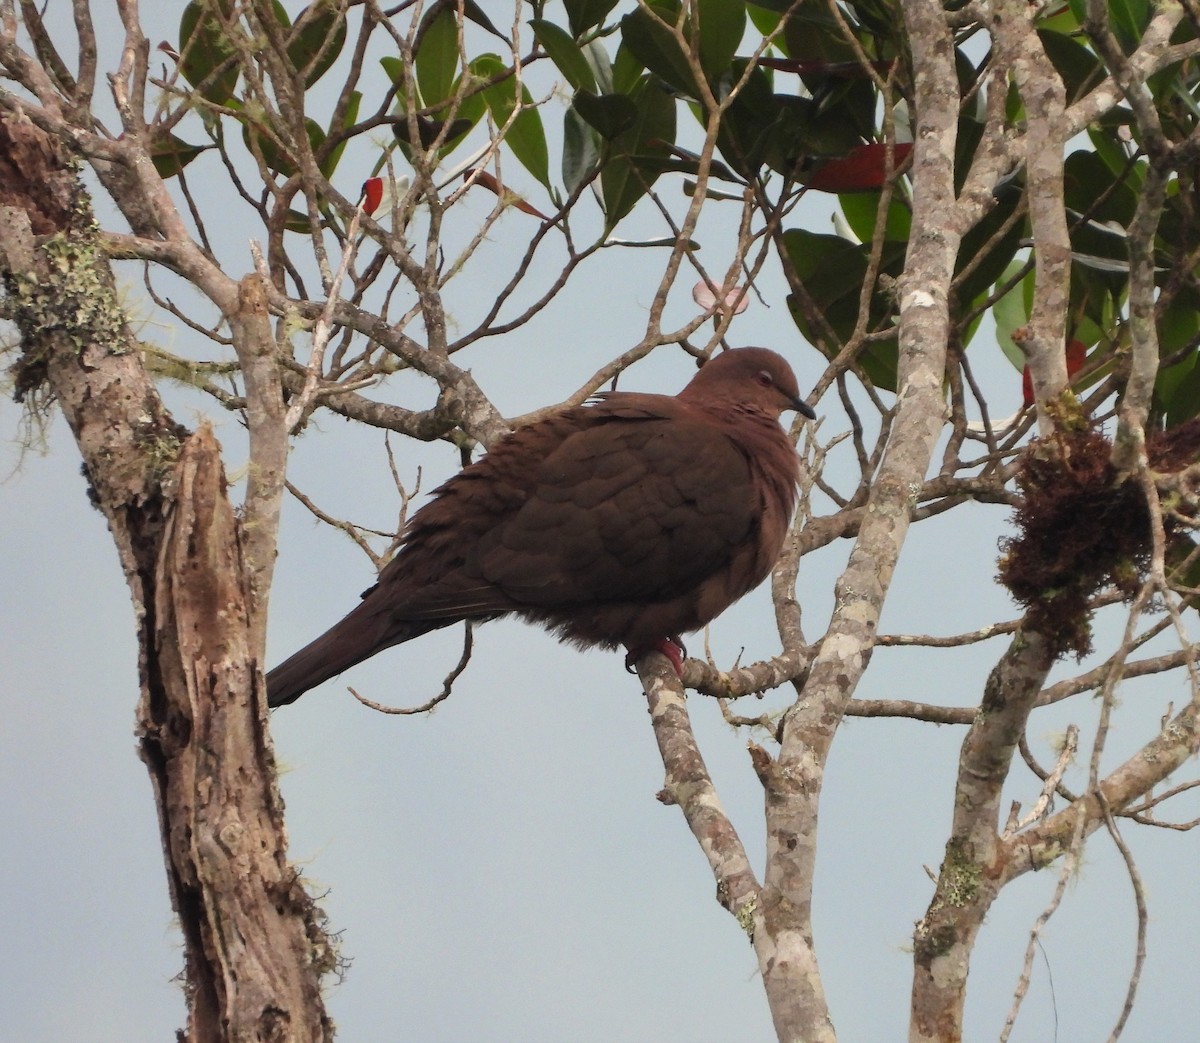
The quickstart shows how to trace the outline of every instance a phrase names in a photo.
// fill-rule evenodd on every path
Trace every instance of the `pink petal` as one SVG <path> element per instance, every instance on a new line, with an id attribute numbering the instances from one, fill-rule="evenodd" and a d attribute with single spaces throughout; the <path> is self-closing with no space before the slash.
<path id="1" fill-rule="evenodd" d="M 708 311 L 718 311 L 718 301 L 706 282 L 702 280 L 693 286 L 693 298 L 696 304 Z M 748 293 L 743 293 L 743 288 L 736 286 L 724 293 L 723 302 L 725 308 L 734 308 L 734 314 L 739 314 L 748 308 L 749 298 Z"/>

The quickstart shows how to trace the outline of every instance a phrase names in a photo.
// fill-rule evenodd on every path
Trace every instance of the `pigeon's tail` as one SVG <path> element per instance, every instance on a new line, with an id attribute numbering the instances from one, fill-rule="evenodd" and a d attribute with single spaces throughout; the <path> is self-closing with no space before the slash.
<path id="1" fill-rule="evenodd" d="M 270 671 L 266 678 L 269 707 L 276 707 L 293 702 L 307 691 L 388 647 L 404 642 L 447 624 L 451 620 L 425 621 L 394 621 L 379 613 L 365 602 L 339 623 Z"/>

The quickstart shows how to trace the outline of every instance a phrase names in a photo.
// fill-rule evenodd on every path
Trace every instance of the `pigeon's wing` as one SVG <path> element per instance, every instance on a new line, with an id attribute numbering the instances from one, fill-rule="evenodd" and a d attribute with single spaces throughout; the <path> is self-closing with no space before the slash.
<path id="1" fill-rule="evenodd" d="M 519 606 L 545 607 L 578 605 L 601 601 L 658 601 L 682 595 L 728 564 L 736 549 L 755 538 L 756 521 L 761 512 L 748 459 L 723 431 L 683 416 L 635 418 L 617 417 L 576 432 L 541 462 L 533 485 L 522 507 L 482 536 L 467 568 Z"/>

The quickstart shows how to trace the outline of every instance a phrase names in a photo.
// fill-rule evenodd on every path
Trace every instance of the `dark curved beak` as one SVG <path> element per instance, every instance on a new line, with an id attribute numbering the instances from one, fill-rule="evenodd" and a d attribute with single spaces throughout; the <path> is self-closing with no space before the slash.
<path id="1" fill-rule="evenodd" d="M 802 399 L 797 396 L 792 402 L 794 409 L 803 416 L 811 420 L 816 419 L 817 415 L 814 409 L 810 406 Z"/>

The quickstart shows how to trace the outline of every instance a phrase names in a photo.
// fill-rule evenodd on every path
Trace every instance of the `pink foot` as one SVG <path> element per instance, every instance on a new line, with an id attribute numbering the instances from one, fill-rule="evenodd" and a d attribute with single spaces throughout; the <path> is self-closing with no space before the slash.
<path id="1" fill-rule="evenodd" d="M 641 657 L 650 652 L 658 652 L 666 656 L 671 663 L 678 677 L 682 678 L 683 670 L 683 659 L 686 655 L 686 648 L 678 634 L 660 639 L 648 645 L 629 649 L 625 659 L 625 665 L 627 670 L 632 673 L 636 672 L 636 664 Z"/>

